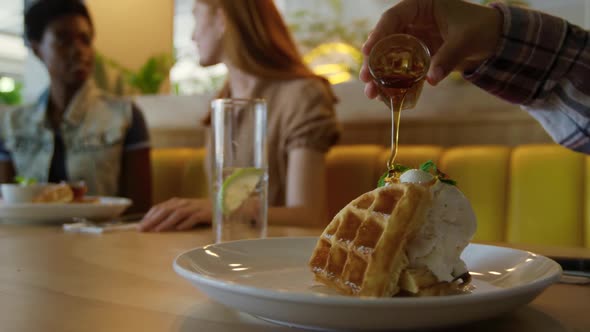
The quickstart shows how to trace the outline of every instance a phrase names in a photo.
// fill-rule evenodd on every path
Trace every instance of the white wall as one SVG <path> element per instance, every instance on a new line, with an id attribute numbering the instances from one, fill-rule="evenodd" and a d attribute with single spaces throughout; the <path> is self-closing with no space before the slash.
<path id="1" fill-rule="evenodd" d="M 173 28 L 174 0 L 86 0 L 87 4 L 93 16 L 97 33 L 95 44 L 97 50 L 114 59 L 123 65 L 132 69 L 136 69 L 143 65 L 150 55 L 162 53 L 171 53 L 173 49 Z"/>
<path id="2" fill-rule="evenodd" d="M 0 74 L 6 74 L 13 76 L 20 77 L 24 69 L 24 61 L 27 55 L 27 50 L 21 37 L 4 34 L 0 34 Z"/>
<path id="3" fill-rule="evenodd" d="M 49 82 L 49 76 L 44 66 L 33 53 L 29 49 L 24 65 L 24 70 L 23 77 L 24 85 L 23 98 L 25 103 L 33 103 L 48 86 Z"/>
<path id="4" fill-rule="evenodd" d="M 24 68 L 24 63 L 27 53 L 23 40 L 20 36 L 22 32 L 22 16 L 23 4 L 22 0 L 0 0 L 0 76 L 7 75 L 17 78 L 21 78 Z"/>
<path id="5" fill-rule="evenodd" d="M 550 0 L 528 0 L 531 6 L 532 7 L 541 11 L 560 17 L 564 18 L 573 23 L 586 29 L 590 28 L 590 4 L 588 0 L 562 0 L 558 1 Z"/>
<path id="6" fill-rule="evenodd" d="M 590 1 L 586 0 L 526 0 L 532 8 L 538 9 L 554 15 L 562 17 L 573 23 L 586 28 L 590 28 Z M 358 18 L 366 18 L 372 22 L 376 22 L 384 10 L 396 4 L 399 1 L 393 0 L 366 0 L 362 1 L 356 0 L 341 0 L 344 8 L 344 15 L 347 19 Z M 277 6 L 285 12 L 302 9 L 311 8 L 316 12 L 328 15 L 330 14 L 330 8 L 328 1 L 306 0 L 275 0 Z M 471 0 L 474 2 L 481 2 L 476 0 Z"/>

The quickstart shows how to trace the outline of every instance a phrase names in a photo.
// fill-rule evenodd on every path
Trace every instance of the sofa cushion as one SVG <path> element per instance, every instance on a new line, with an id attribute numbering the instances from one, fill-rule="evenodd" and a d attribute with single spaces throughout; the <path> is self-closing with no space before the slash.
<path id="1" fill-rule="evenodd" d="M 513 150 L 510 168 L 509 209 L 508 214 L 507 241 L 518 243 L 552 245 L 561 246 L 583 246 L 584 238 L 583 228 L 585 167 L 586 157 L 582 154 L 571 151 L 556 145 L 528 145 L 518 147 Z"/>
<path id="2" fill-rule="evenodd" d="M 376 167 L 378 161 L 383 151 L 383 147 L 376 145 L 353 145 L 349 146 L 336 146 L 331 149 L 326 158 L 326 170 L 328 215 L 330 219 L 353 199 L 366 192 L 375 188 L 379 177 Z"/>
<path id="3" fill-rule="evenodd" d="M 556 145 L 543 145 L 527 145 L 514 148 L 503 146 L 464 146 L 445 149 L 435 146 L 401 146 L 398 156 L 399 163 L 414 167 L 429 159 L 435 161 L 440 168 L 458 182 L 459 187 L 471 201 L 478 219 L 478 229 L 474 241 L 508 242 L 532 244 L 590 247 L 590 157 L 567 150 Z M 389 152 L 388 148 L 376 145 L 335 146 L 326 156 L 328 208 L 330 218 L 354 198 L 376 187 L 378 178 L 385 170 Z M 152 158 L 154 194 L 154 204 L 173 197 L 206 197 L 208 193 L 204 164 L 205 150 L 189 148 L 153 149 Z"/>
<path id="4" fill-rule="evenodd" d="M 194 198 L 207 196 L 207 182 L 203 167 L 204 163 L 205 149 L 181 148 L 165 148 L 163 149 L 155 149 L 151 152 L 153 192 L 152 201 L 156 204 L 174 197 L 190 197 Z"/>
<path id="5" fill-rule="evenodd" d="M 457 181 L 457 185 L 470 201 L 477 217 L 478 225 L 474 240 L 479 241 L 501 241 L 505 240 L 506 206 L 507 200 L 506 196 L 510 148 L 501 146 L 466 146 L 451 148 L 445 151 L 438 166 L 453 179 Z"/>

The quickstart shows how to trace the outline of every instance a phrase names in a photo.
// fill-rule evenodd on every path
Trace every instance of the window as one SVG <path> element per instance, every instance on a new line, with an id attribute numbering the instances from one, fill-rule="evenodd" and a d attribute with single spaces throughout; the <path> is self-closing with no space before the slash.
<path id="1" fill-rule="evenodd" d="M 391 0 L 372 0 L 361 3 L 357 0 L 338 0 L 324 1 L 319 3 L 315 0 L 274 0 L 277 6 L 284 16 L 293 33 L 303 55 L 310 66 L 317 73 L 325 76 L 334 83 L 355 79 L 362 60 L 359 49 L 369 30 L 369 26 L 379 17 L 381 12 L 392 4 Z M 194 25 L 192 10 L 194 0 L 175 0 L 174 43 L 176 55 L 176 63 L 171 72 L 171 80 L 178 94 L 191 94 L 217 90 L 223 82 L 226 72 L 225 66 L 221 65 L 205 68 L 198 65 L 198 51 L 191 38 Z"/>
<path id="2" fill-rule="evenodd" d="M 194 27 L 194 19 L 192 11 L 194 0 L 176 0 L 175 5 L 174 30 L 174 45 L 176 62 L 171 71 L 170 77 L 175 93 L 182 95 L 197 94 L 216 90 L 222 86 L 227 70 L 222 64 L 206 68 L 199 66 L 198 60 L 199 58 L 197 48 L 192 39 L 192 34 Z"/>
<path id="3" fill-rule="evenodd" d="M 22 37 L 23 31 L 23 4 L 21 1 L 9 0 L 0 0 L 0 75 L 9 76 L 20 79 L 22 75 L 24 61 L 27 55 L 27 51 Z"/>
<path id="4" fill-rule="evenodd" d="M 23 29 L 23 2 L 14 0 L 0 0 L 0 104 L 17 104 L 21 102 L 20 96 L 21 82 L 23 78 L 24 68 L 24 63 L 27 56 L 27 50 L 22 37 Z"/>

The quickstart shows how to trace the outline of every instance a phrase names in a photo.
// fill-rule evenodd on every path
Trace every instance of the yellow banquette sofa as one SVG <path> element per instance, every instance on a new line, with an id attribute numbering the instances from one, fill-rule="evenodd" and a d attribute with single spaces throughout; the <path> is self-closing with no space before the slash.
<path id="1" fill-rule="evenodd" d="M 441 170 L 457 181 L 459 187 L 471 201 L 478 219 L 478 229 L 474 241 L 501 242 L 577 247 L 590 247 L 590 157 L 558 146 L 549 145 L 526 145 L 514 147 L 486 145 L 444 148 L 437 146 L 401 146 L 398 158 L 400 163 L 410 166 L 416 166 L 427 160 L 434 160 Z M 328 208 L 331 217 L 355 197 L 375 187 L 379 177 L 384 171 L 389 152 L 388 148 L 375 145 L 343 145 L 332 148 L 327 157 Z M 162 148 L 152 150 L 152 159 L 154 194 L 153 201 L 157 203 L 172 197 L 206 197 L 208 193 L 207 183 L 203 166 L 205 151 L 201 149 L 185 148 Z"/>

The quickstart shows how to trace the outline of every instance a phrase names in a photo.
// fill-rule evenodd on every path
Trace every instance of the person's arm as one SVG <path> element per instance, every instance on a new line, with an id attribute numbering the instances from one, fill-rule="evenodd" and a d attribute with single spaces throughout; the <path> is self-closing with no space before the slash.
<path id="1" fill-rule="evenodd" d="M 200 224 L 211 224 L 212 218 L 212 203 L 210 199 L 199 199 L 177 198 L 173 198 L 156 205 L 151 208 L 141 221 L 137 229 L 142 232 L 183 231 L 188 230 Z"/>
<path id="2" fill-rule="evenodd" d="M 15 173 L 13 165 L 11 161 L 1 160 L 0 161 L 0 183 L 10 183 L 14 182 Z"/>
<path id="3" fill-rule="evenodd" d="M 124 152 L 122 160 L 122 169 L 121 176 L 119 181 L 120 195 L 132 199 L 134 205 L 127 211 L 131 213 L 148 211 L 151 205 L 152 188 L 151 177 L 151 165 L 149 141 L 149 137 L 145 121 L 140 111 L 134 105 L 133 109 L 131 125 L 126 136 L 124 146 Z"/>
<path id="4" fill-rule="evenodd" d="M 11 159 L 10 152 L 6 149 L 2 140 L 0 138 L 0 183 L 13 183 L 15 175 L 15 170 Z"/>
<path id="5" fill-rule="evenodd" d="M 288 170 L 287 174 L 286 199 L 285 207 L 270 207 L 268 211 L 268 219 L 270 224 L 275 225 L 291 225 L 304 226 L 323 225 L 327 220 L 325 170 L 325 153 L 305 148 L 298 148 L 289 152 Z"/>
<path id="6" fill-rule="evenodd" d="M 380 40 L 388 35 L 402 33 L 412 35 L 425 43 L 431 53 L 431 60 L 426 79 L 432 85 L 436 85 L 453 71 L 460 70 L 472 69 L 478 66 L 493 55 L 497 48 L 502 30 L 502 15 L 498 10 L 468 1 L 458 0 L 402 0 L 383 13 L 372 32 L 363 46 L 362 51 L 365 56 L 365 61 L 360 71 L 360 79 L 365 82 L 365 93 L 369 98 L 373 99 L 379 96 L 379 90 L 372 78 L 366 60 L 375 44 Z"/>
<path id="7" fill-rule="evenodd" d="M 151 205 L 151 196 L 152 190 L 151 179 L 150 148 L 144 148 L 124 152 L 123 159 L 122 172 L 120 181 L 121 191 L 121 196 L 130 198 L 134 204 L 129 208 L 128 212 L 132 213 L 139 212 L 147 212 Z"/>
<path id="8" fill-rule="evenodd" d="M 432 0 L 403 0 L 384 13 L 363 47 L 363 53 L 367 56 L 377 41 L 387 35 L 394 33 L 409 33 L 419 38 L 427 44 L 432 54 L 427 80 L 434 86 L 454 70 L 463 70 L 466 79 L 485 90 L 505 100 L 523 105 L 544 127 L 556 142 L 574 150 L 590 153 L 590 113 L 588 109 L 590 102 L 590 50 L 588 32 L 561 19 L 533 10 L 496 4 L 495 8 L 478 5 L 470 2 L 455 0 L 436 1 Z M 380 95 L 365 63 L 361 69 L 360 78 L 366 83 L 365 94 L 371 99 Z"/>
<path id="9" fill-rule="evenodd" d="M 494 55 L 472 72 L 464 73 L 465 78 L 485 90 L 503 99 L 520 105 L 539 121 L 556 142 L 568 148 L 581 152 L 590 153 L 590 45 L 588 32 L 560 18 L 528 9 L 495 4 L 494 6 L 503 14 L 504 22 L 499 47 Z"/>

